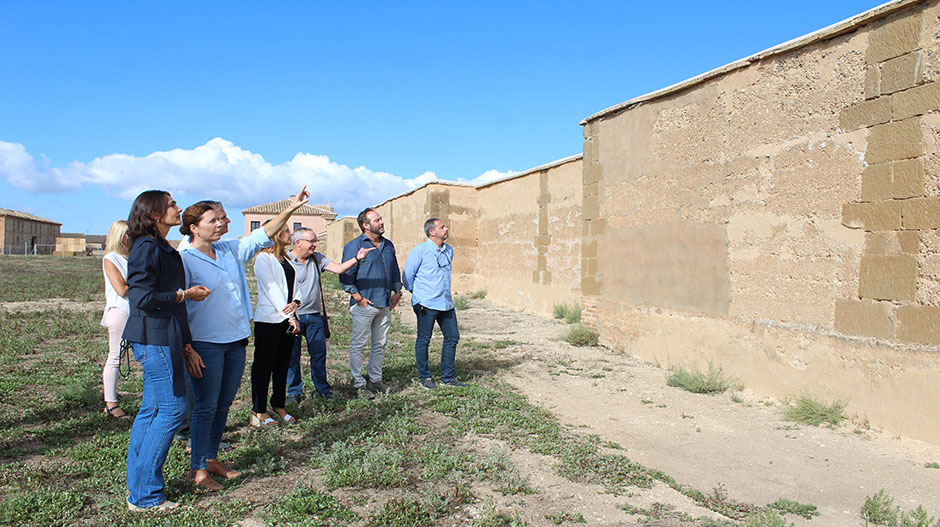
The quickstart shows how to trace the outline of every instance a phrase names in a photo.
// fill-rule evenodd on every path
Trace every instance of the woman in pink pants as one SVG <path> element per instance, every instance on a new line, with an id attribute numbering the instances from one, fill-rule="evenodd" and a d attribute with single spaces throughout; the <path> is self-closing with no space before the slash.
<path id="1" fill-rule="evenodd" d="M 124 329 L 129 313 L 128 301 L 126 297 L 127 257 L 126 236 L 128 225 L 125 220 L 117 220 L 111 226 L 106 240 L 105 253 L 102 263 L 105 284 L 106 304 L 100 325 L 108 327 L 109 339 L 109 351 L 103 371 L 103 388 L 105 405 L 104 412 L 115 418 L 125 419 L 129 417 L 119 405 L 117 401 L 117 387 L 120 359 L 120 346 Z"/>

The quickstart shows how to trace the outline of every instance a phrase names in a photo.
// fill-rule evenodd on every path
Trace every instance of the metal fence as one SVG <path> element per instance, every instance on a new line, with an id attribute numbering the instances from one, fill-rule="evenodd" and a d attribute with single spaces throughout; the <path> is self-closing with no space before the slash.
<path id="1" fill-rule="evenodd" d="M 11 255 L 50 255 L 54 254 L 56 248 L 56 244 L 31 244 L 25 243 L 21 245 L 7 245 L 3 247 L 2 254 Z"/>

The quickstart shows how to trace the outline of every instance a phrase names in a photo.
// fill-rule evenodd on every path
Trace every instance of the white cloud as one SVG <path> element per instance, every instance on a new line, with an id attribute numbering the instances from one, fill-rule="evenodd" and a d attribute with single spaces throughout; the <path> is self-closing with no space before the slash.
<path id="1" fill-rule="evenodd" d="M 154 188 L 167 190 L 176 195 L 220 200 L 235 209 L 284 198 L 294 193 L 303 185 L 307 185 L 313 203 L 332 203 L 337 210 L 356 210 L 439 179 L 435 173 L 428 171 L 410 179 L 371 170 L 363 166 L 353 168 L 333 162 L 326 156 L 299 152 L 291 161 L 273 165 L 260 155 L 241 148 L 224 139 L 216 138 L 197 148 L 154 152 L 142 157 L 123 154 L 106 155 L 86 163 L 76 161 L 62 168 L 49 167 L 48 161 L 43 155 L 43 163 L 37 163 L 22 144 L 0 141 L 0 176 L 18 188 L 37 193 L 56 193 L 76 191 L 87 185 L 98 186 L 110 194 L 130 200 L 141 191 Z M 491 170 L 468 182 L 482 184 L 514 173 Z"/>
<path id="2" fill-rule="evenodd" d="M 511 176 L 518 173 L 513 171 L 501 172 L 494 169 L 490 169 L 479 176 L 468 182 L 474 185 L 480 185 L 488 183 Z"/>

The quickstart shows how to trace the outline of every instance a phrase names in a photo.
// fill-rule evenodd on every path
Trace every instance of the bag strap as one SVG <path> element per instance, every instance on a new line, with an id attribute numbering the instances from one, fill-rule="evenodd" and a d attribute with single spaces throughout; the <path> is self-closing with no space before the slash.
<path id="1" fill-rule="evenodd" d="M 325 301 L 324 290 L 322 284 L 322 274 L 319 266 L 321 261 L 317 259 L 317 253 L 314 253 L 315 267 L 317 272 L 319 289 L 320 289 L 321 299 L 321 313 L 324 318 L 327 318 L 327 314 L 326 310 Z"/>

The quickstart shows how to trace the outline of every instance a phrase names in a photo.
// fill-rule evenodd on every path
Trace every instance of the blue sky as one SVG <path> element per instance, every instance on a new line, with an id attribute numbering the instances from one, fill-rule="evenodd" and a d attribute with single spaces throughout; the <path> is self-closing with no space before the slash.
<path id="1" fill-rule="evenodd" d="M 285 197 L 307 182 L 314 203 L 330 203 L 345 216 L 430 180 L 482 181 L 521 171 L 582 151 L 581 119 L 605 108 L 683 80 L 876 7 L 877 1 L 699 2 L 570 1 L 566 2 L 171 2 L 41 2 L 0 0 L 0 185 L 0 207 L 25 211 L 62 222 L 64 232 L 104 233 L 114 219 L 125 218 L 134 195 L 147 188 L 169 189 L 183 206 L 200 199 L 220 199 L 240 229 L 240 208 Z"/>

